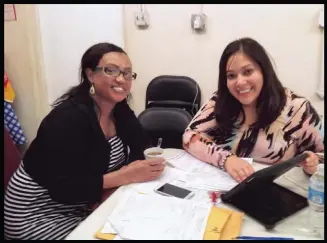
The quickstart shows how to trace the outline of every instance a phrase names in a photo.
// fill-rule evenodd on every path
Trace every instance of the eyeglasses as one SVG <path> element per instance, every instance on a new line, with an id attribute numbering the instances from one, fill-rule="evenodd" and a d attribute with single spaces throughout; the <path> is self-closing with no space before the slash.
<path id="1" fill-rule="evenodd" d="M 107 75 L 111 77 L 119 77 L 121 73 L 125 79 L 128 80 L 135 80 L 137 76 L 137 73 L 129 71 L 123 71 L 118 68 L 112 67 L 103 67 L 99 66 L 95 68 L 95 70 L 100 71 L 102 71 Z"/>

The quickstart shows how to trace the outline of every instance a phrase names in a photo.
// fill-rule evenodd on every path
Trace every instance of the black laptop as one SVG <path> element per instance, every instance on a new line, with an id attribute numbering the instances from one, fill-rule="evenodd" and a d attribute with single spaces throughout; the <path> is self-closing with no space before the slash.
<path id="1" fill-rule="evenodd" d="M 266 227 L 266 229 L 273 229 L 278 222 L 308 206 L 307 198 L 297 194 L 273 182 L 277 178 L 307 158 L 308 154 L 301 154 L 291 159 L 258 171 L 254 173 L 242 182 L 220 197 L 225 204 L 230 204 L 239 209 L 249 216 L 253 218 Z"/>

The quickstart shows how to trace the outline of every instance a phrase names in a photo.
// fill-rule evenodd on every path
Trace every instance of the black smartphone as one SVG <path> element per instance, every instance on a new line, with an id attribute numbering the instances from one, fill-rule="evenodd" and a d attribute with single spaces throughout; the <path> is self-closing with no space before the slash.
<path id="1" fill-rule="evenodd" d="M 191 191 L 184 188 L 179 187 L 168 183 L 165 183 L 165 184 L 155 189 L 155 192 L 167 196 L 173 196 L 179 198 L 186 199 L 191 198 L 194 194 L 195 193 Z"/>

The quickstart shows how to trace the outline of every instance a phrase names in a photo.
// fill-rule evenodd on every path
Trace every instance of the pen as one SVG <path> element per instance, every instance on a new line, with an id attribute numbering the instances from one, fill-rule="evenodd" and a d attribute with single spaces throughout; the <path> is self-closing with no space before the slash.
<path id="1" fill-rule="evenodd" d="M 240 236 L 235 239 L 242 240 L 294 240 L 294 238 L 282 237 L 263 237 L 247 236 Z"/>

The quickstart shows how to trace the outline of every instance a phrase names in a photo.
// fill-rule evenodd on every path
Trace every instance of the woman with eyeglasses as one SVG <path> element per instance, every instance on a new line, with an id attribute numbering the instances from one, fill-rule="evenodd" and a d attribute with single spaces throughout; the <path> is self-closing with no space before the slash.
<path id="1" fill-rule="evenodd" d="M 155 180 L 164 170 L 163 159 L 144 160 L 143 151 L 150 146 L 150 142 L 132 110 L 127 103 L 126 99 L 130 92 L 132 83 L 136 76 L 132 69 L 131 61 L 125 52 L 118 46 L 107 43 L 100 43 L 89 48 L 82 56 L 80 74 L 81 82 L 55 101 L 54 108 L 43 120 L 34 139 L 27 151 L 19 167 L 12 177 L 8 185 L 5 196 L 4 215 L 4 223 L 5 239 L 63 239 L 84 219 L 90 214 L 92 205 L 100 201 L 103 189 L 115 188 L 125 184 Z"/>
<path id="2" fill-rule="evenodd" d="M 243 38 L 232 42 L 226 47 L 220 59 L 218 89 L 208 102 L 204 104 L 189 125 L 183 136 L 183 147 L 190 153 L 201 160 L 228 172 L 233 178 L 239 182 L 251 175 L 254 171 L 251 165 L 241 158 L 246 157 L 252 157 L 255 161 L 268 164 L 272 164 L 284 161 L 304 152 L 309 154 L 308 158 L 300 164 L 307 174 L 312 174 L 316 171 L 319 160 L 324 157 L 323 128 L 323 123 L 321 118 L 306 98 L 299 96 L 287 88 L 283 87 L 274 70 L 271 62 L 264 48 L 256 41 L 250 38 Z"/>

